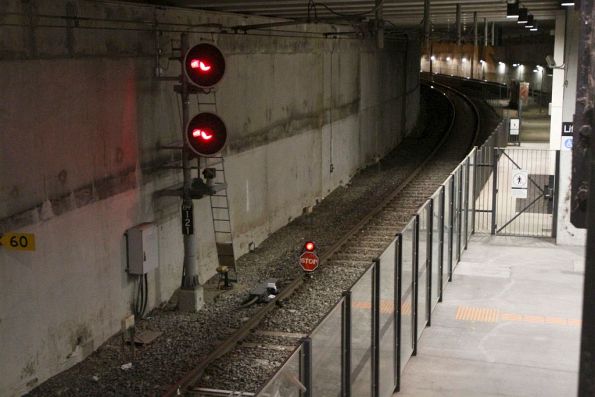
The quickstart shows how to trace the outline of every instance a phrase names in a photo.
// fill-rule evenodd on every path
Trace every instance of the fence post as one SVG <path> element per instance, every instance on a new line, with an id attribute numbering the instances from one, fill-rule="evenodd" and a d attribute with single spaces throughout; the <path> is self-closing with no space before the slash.
<path id="1" fill-rule="evenodd" d="M 559 191 L 560 163 L 560 150 L 556 150 L 555 161 L 554 191 L 552 214 L 552 238 L 556 239 L 557 237 L 558 210 Z"/>
<path id="2" fill-rule="evenodd" d="M 372 304 L 372 374 L 372 397 L 379 397 L 379 385 L 380 379 L 379 375 L 380 357 L 379 342 L 380 344 L 380 262 L 379 258 L 375 258 L 374 261 L 373 273 L 372 294 L 373 299 Z"/>
<path id="3" fill-rule="evenodd" d="M 341 368 L 342 388 L 342 397 L 351 397 L 351 344 L 352 314 L 351 310 L 352 306 L 351 295 L 351 291 L 344 291 L 343 293 L 344 301 L 343 299 L 342 332 L 342 364 Z"/>
<path id="4" fill-rule="evenodd" d="M 413 250 L 413 267 L 412 271 L 413 281 L 413 349 L 412 356 L 415 356 L 417 353 L 417 341 L 418 329 L 417 325 L 418 321 L 418 272 L 419 266 L 418 262 L 419 256 L 418 257 L 419 241 L 419 214 L 416 214 L 414 220 L 414 227 Z"/>
<path id="5" fill-rule="evenodd" d="M 475 214 L 476 210 L 477 178 L 479 156 L 478 155 L 479 148 L 476 146 L 474 150 L 473 178 L 472 189 L 472 213 L 471 211 L 472 220 L 471 218 L 472 229 L 471 233 L 474 234 L 475 232 Z"/>
<path id="6" fill-rule="evenodd" d="M 426 309 L 428 314 L 427 321 L 427 326 L 430 327 L 431 325 L 431 312 L 433 300 L 432 299 L 432 287 L 433 251 L 432 247 L 433 241 L 433 222 L 434 200 L 435 199 L 431 198 L 428 205 L 427 210 L 427 237 L 426 258 L 427 286 L 427 290 Z"/>
<path id="7" fill-rule="evenodd" d="M 394 374 L 395 384 L 394 391 L 397 392 L 400 390 L 400 380 L 401 358 L 401 309 L 402 303 L 401 299 L 402 293 L 402 233 L 397 234 L 395 249 L 395 285 L 394 306 L 395 310 L 393 311 L 396 328 L 394 334 L 394 355 L 395 359 L 394 366 Z"/>
<path id="8" fill-rule="evenodd" d="M 492 193 L 492 197 L 491 230 L 491 234 L 495 236 L 497 227 L 496 222 L 496 218 L 497 196 L 497 187 L 498 159 L 498 148 L 494 146 L 492 153 L 492 176 L 493 180 Z"/>
<path id="9" fill-rule="evenodd" d="M 458 263 L 460 259 L 461 249 L 461 238 L 463 227 L 462 223 L 463 215 L 463 207 L 464 209 L 463 200 L 463 167 L 461 164 L 459 167 L 458 185 L 457 188 L 458 201 L 457 218 L 458 223 L 457 240 L 457 250 L 456 254 L 457 262 Z"/>
<path id="10" fill-rule="evenodd" d="M 304 393 L 304 397 L 314 397 L 312 391 L 312 341 L 310 337 L 304 337 L 303 340 L 304 362 L 303 363 L 303 384 L 306 389 Z"/>
<path id="11" fill-rule="evenodd" d="M 452 174 L 449 182 L 450 186 L 449 203 L 449 227 L 448 256 L 449 254 L 448 263 L 448 281 L 450 282 L 452 281 L 453 263 L 453 245 L 454 241 L 453 237 L 454 219 L 454 193 L 455 178 Z"/>
<path id="12" fill-rule="evenodd" d="M 445 187 L 443 184 L 441 187 L 439 208 L 440 212 L 439 233 L 439 253 L 438 266 L 439 264 L 438 279 L 439 284 L 438 286 L 439 302 L 442 302 L 443 298 L 443 290 L 444 252 L 444 229 L 445 221 L 444 217 L 445 203 Z"/>
<path id="13" fill-rule="evenodd" d="M 467 157 L 466 162 L 466 170 L 464 198 L 464 250 L 467 250 L 468 246 L 468 234 L 469 212 L 469 194 L 470 172 L 471 168 L 470 163 L 470 157 Z"/>

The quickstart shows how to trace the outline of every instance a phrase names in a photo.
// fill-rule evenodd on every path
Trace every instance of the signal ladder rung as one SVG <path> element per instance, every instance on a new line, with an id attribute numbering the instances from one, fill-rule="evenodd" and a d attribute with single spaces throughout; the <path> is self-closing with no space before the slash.
<path id="1" fill-rule="evenodd" d="M 211 207 L 214 209 L 229 209 L 229 207 L 224 207 L 216 206 Z"/>
<path id="2" fill-rule="evenodd" d="M 213 221 L 230 222 L 230 219 L 229 219 L 213 218 Z"/>

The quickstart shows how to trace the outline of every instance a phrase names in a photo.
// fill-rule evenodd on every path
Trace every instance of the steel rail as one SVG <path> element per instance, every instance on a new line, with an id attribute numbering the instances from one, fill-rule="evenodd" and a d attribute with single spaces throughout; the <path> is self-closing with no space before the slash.
<path id="1" fill-rule="evenodd" d="M 170 386 L 163 396 L 168 397 L 182 395 L 187 391 L 192 392 L 193 385 L 199 381 L 205 369 L 214 361 L 230 351 L 255 328 L 257 327 L 265 316 L 290 296 L 303 284 L 304 278 L 299 276 L 283 288 L 278 295 L 259 310 L 247 321 L 200 361 L 200 363 L 174 384 Z M 446 97 L 453 115 L 450 121 L 447 131 L 432 151 L 405 180 L 401 183 L 355 225 L 337 241 L 323 251 L 320 255 L 320 262 L 325 263 L 343 247 L 347 241 L 362 229 L 375 216 L 379 213 L 402 192 L 437 154 L 450 136 L 452 132 L 456 117 L 456 112 L 454 102 L 447 94 L 439 90 L 435 90 Z M 466 95 L 443 84 L 433 83 L 422 80 L 422 84 L 427 85 L 434 89 L 431 84 L 440 86 L 447 90 L 451 90 L 466 100 L 472 107 L 476 114 L 476 126 L 471 147 L 476 140 L 479 130 L 479 114 L 476 107 Z"/>

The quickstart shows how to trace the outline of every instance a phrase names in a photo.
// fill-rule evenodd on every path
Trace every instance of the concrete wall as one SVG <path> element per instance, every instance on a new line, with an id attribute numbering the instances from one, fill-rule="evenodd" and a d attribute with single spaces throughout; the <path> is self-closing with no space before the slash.
<path id="1" fill-rule="evenodd" d="M 179 285 L 182 267 L 180 201 L 176 198 L 155 199 L 153 193 L 181 181 L 181 172 L 158 167 L 176 156 L 158 149 L 158 145 L 181 139 L 179 107 L 172 83 L 154 79 L 155 20 L 163 31 L 158 41 L 164 53 L 160 63 L 166 75 L 179 75 L 178 63 L 166 59 L 180 34 L 168 31 L 188 28 L 204 31 L 190 35 L 190 43 L 206 40 L 215 42 L 227 56 L 227 74 L 216 93 L 217 111 L 226 123 L 231 137 L 224 151 L 237 253 L 245 253 L 250 242 L 257 244 L 338 186 L 347 182 L 358 170 L 390 151 L 413 126 L 419 109 L 419 49 L 415 36 L 408 44 L 387 42 L 385 50 L 377 51 L 372 40 L 326 39 L 317 33 L 346 28 L 321 25 L 290 27 L 298 34 L 277 34 L 260 30 L 259 35 L 225 34 L 204 24 L 236 25 L 271 21 L 261 18 L 116 3 L 41 0 L 25 2 L 13 0 L 0 2 L 0 92 L 0 232 L 25 231 L 37 234 L 36 252 L 17 252 L 0 249 L 0 347 L 0 395 L 19 395 L 59 371 L 74 364 L 120 329 L 120 320 L 130 313 L 135 281 L 125 273 L 125 230 L 147 220 L 157 223 L 159 235 L 159 268 L 149 275 L 149 308 L 169 299 Z M 199 263 L 201 283 L 213 275 L 217 262 L 208 200 L 195 201 L 195 227 L 199 242 Z M 405 97 L 407 121 L 401 120 L 401 104 Z M 197 101 L 194 97 L 190 108 L 197 110 Z"/>

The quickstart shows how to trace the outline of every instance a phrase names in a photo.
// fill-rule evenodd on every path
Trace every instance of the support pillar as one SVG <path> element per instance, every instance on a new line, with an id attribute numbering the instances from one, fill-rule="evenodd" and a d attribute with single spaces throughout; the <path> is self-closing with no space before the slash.
<path id="1" fill-rule="evenodd" d="M 560 179 L 558 195 L 559 199 L 558 206 L 557 243 L 567 245 L 584 245 L 586 237 L 586 231 L 575 227 L 571 221 L 571 206 L 570 197 L 572 166 L 572 151 L 561 147 L 561 136 L 562 122 L 572 122 L 575 111 L 577 77 L 579 22 L 580 14 L 574 10 L 560 11 L 556 18 L 554 53 L 554 60 L 558 66 L 564 65 L 564 68 L 555 68 L 553 72 L 550 132 L 550 149 L 554 150 L 561 149 L 560 156 Z"/>
<path id="2" fill-rule="evenodd" d="M 432 75 L 431 45 L 430 34 L 431 36 L 430 5 L 430 0 L 424 0 L 424 35 L 427 58 L 429 62 L 429 67 L 430 75 Z"/>
<path id="3" fill-rule="evenodd" d="M 473 53 L 471 57 L 471 78 L 474 78 L 474 70 L 476 62 L 476 56 L 478 48 L 478 27 L 477 16 L 477 12 L 473 13 L 474 36 L 474 42 Z"/>

